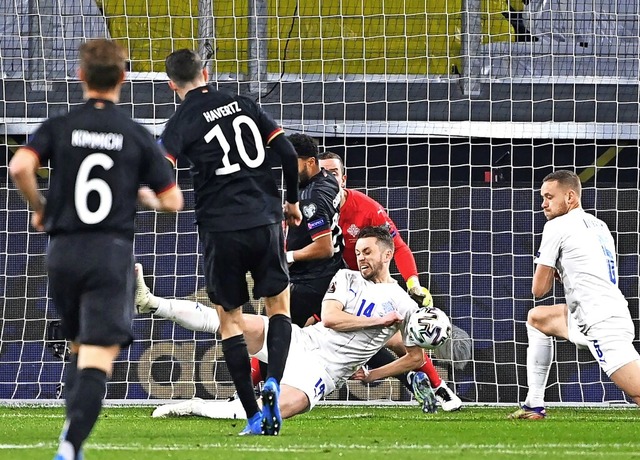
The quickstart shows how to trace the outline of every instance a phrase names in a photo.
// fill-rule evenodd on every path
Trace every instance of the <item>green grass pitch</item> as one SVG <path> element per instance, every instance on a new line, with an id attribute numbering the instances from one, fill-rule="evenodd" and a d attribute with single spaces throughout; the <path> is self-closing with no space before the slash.
<path id="1" fill-rule="evenodd" d="M 515 408 L 465 407 L 461 412 L 451 413 L 424 414 L 416 407 L 339 406 L 335 407 L 320 406 L 309 413 L 285 421 L 280 437 L 240 437 L 236 435 L 244 427 L 244 421 L 216 420 L 193 417 L 154 419 L 150 417 L 151 407 L 105 408 L 85 448 L 85 460 L 234 459 L 358 459 L 503 459 L 513 458 L 538 459 L 640 459 L 640 412 L 636 409 L 607 409 L 551 408 L 547 419 L 539 421 L 507 420 L 506 415 Z M 63 420 L 63 409 L 59 407 L 0 407 L 0 459 L 19 459 L 24 460 L 53 458 L 57 445 L 57 439 Z"/>

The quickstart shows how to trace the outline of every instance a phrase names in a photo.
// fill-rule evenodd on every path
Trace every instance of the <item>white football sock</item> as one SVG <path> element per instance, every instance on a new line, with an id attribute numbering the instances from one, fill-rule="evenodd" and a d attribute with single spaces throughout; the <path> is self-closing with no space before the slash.
<path id="1" fill-rule="evenodd" d="M 540 331 L 527 323 L 528 346 L 527 351 L 527 369 L 528 391 L 524 404 L 530 407 L 544 407 L 544 398 L 547 381 L 553 357 L 553 338 L 544 334 Z"/>
<path id="2" fill-rule="evenodd" d="M 239 398 L 236 398 L 230 401 L 202 401 L 202 403 L 194 405 L 192 413 L 194 415 L 216 419 L 238 419 L 243 420 L 247 419 L 245 411 Z"/>
<path id="3" fill-rule="evenodd" d="M 66 460 L 73 460 L 77 457 L 72 443 L 66 440 L 62 440 L 60 444 L 58 449 L 56 458 L 61 457 Z"/>
<path id="4" fill-rule="evenodd" d="M 193 301 L 178 299 L 168 299 L 154 296 L 154 305 L 157 301 L 157 307 L 153 314 L 173 321 L 189 330 L 215 333 L 219 330 L 220 322 L 219 317 L 215 309 Z"/>

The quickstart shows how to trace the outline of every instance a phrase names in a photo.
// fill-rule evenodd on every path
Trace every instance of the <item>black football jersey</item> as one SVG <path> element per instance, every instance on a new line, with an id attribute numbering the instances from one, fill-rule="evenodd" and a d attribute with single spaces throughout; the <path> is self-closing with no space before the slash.
<path id="1" fill-rule="evenodd" d="M 133 238 L 138 189 L 142 183 L 147 184 L 158 194 L 175 186 L 175 176 L 164 152 L 150 133 L 110 101 L 92 99 L 65 115 L 49 119 L 38 128 L 27 146 L 39 156 L 41 164 L 48 162 L 52 169 L 44 218 L 45 230 L 51 234 L 96 231 L 119 232 Z"/>
<path id="2" fill-rule="evenodd" d="M 297 227 L 288 227 L 286 250 L 296 250 L 304 248 L 323 235 L 330 234 L 334 248 L 334 255 L 329 259 L 302 261 L 294 262 L 289 269 L 292 282 L 322 277 L 333 276 L 340 268 L 346 268 L 342 256 L 344 245 L 341 229 L 338 224 L 340 199 L 341 195 L 340 188 L 334 176 L 322 168 L 321 172 L 312 177 L 308 183 L 300 190 L 300 207 L 303 217 L 301 225 Z"/>
<path id="3" fill-rule="evenodd" d="M 189 162 L 196 200 L 195 206 L 196 220 L 200 228 L 213 232 L 246 229 L 281 222 L 283 218 L 282 199 L 269 159 L 270 149 L 264 148 L 273 139 L 284 131 L 257 103 L 246 97 L 219 91 L 210 86 L 204 86 L 189 91 L 174 115 L 169 120 L 162 136 L 162 142 L 169 154 L 185 157 Z"/>

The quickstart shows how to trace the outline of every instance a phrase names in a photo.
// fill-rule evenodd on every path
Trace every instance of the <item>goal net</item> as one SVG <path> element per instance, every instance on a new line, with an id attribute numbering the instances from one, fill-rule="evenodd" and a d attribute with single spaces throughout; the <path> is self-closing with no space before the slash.
<path id="1" fill-rule="evenodd" d="M 620 287 L 627 298 L 634 323 L 638 324 L 639 216 L 639 0 L 417 0 L 329 0 L 321 2 L 250 0 L 209 1 L 81 0 L 7 0 L 0 5 L 0 164 L 0 282 L 2 317 L 0 325 L 0 399 L 53 399 L 59 397 L 64 373 L 64 344 L 54 337 L 55 306 L 49 301 L 44 258 L 48 238 L 29 229 L 29 212 L 7 175 L 7 160 L 45 118 L 64 113 L 81 102 L 81 87 L 75 76 L 78 44 L 91 37 L 111 37 L 128 48 L 131 70 L 120 105 L 157 135 L 177 106 L 163 70 L 164 57 L 175 48 L 197 48 L 211 73 L 211 85 L 252 96 L 290 132 L 305 132 L 317 138 L 321 147 L 345 158 L 349 187 L 361 189 L 384 205 L 416 257 L 422 284 L 430 288 L 436 305 L 449 314 L 458 331 L 451 346 L 433 355 L 441 374 L 464 400 L 485 403 L 518 403 L 526 393 L 526 316 L 531 306 L 563 302 L 562 288 L 557 283 L 549 296 L 536 303 L 531 294 L 533 263 L 544 223 L 538 190 L 543 177 L 556 168 L 576 170 L 584 186 L 583 206 L 609 224 L 617 243 Z M 165 320 L 142 314 L 133 321 L 137 341 L 119 355 L 106 396 L 111 399 L 227 398 L 233 391 L 217 336 L 191 332 Z M 206 303 L 193 211 L 193 192 L 185 163 L 178 163 L 177 177 L 186 195 L 186 210 L 173 217 L 147 212 L 138 213 L 135 253 L 154 292 L 160 296 L 197 298 Z M 625 401 L 624 395 L 606 378 L 589 354 L 559 339 L 545 397 L 552 403 L 605 403 Z M 331 398 L 351 400 L 404 400 L 410 397 L 400 383 L 392 379 L 367 386 L 354 381 Z M 39 183 L 46 190 L 49 170 L 41 169 Z"/>

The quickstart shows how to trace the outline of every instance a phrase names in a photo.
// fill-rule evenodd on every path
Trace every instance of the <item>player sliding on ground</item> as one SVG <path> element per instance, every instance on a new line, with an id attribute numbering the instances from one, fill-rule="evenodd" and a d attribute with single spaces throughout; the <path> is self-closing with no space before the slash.
<path id="1" fill-rule="evenodd" d="M 311 410 L 318 401 L 342 385 L 355 373 L 397 332 L 401 333 L 407 353 L 395 361 L 372 371 L 368 375 L 360 370 L 355 378 L 371 381 L 416 369 L 423 364 L 423 351 L 407 326 L 412 315 L 431 316 L 429 309 L 421 308 L 390 276 L 389 265 L 393 256 L 393 240 L 385 227 L 368 227 L 361 230 L 356 248 L 359 271 L 341 270 L 334 277 L 325 296 L 322 307 L 322 322 L 303 328 L 293 327 L 291 348 L 281 383 L 280 408 L 282 419 Z M 262 316 L 244 315 L 244 332 L 249 352 L 266 362 L 269 358 L 264 345 L 269 323 Z M 241 407 L 231 402 L 232 406 L 214 402 L 202 415 L 222 417 L 239 416 Z M 158 410 L 155 415 L 180 414 L 193 409 L 194 400 Z M 166 302 L 150 294 L 147 289 L 142 288 L 137 291 L 144 291 L 145 302 L 159 309 L 167 307 Z M 425 396 L 435 403 L 431 389 L 426 387 L 430 394 Z M 215 326 L 213 319 L 208 326 Z"/>
<path id="2" fill-rule="evenodd" d="M 412 252 L 401 236 L 396 225 L 387 213 L 382 205 L 363 193 L 346 187 L 347 177 L 344 162 L 340 156 L 331 152 L 319 153 L 320 166 L 328 171 L 336 178 L 342 192 L 339 207 L 339 223 L 344 241 L 344 249 L 342 256 L 349 269 L 357 270 L 355 247 L 359 230 L 367 226 L 384 226 L 388 228 L 394 243 L 394 261 L 402 277 L 406 283 L 408 292 L 416 302 L 425 307 L 431 307 L 433 303 L 431 292 L 420 284 L 416 262 Z M 410 379 L 408 374 L 396 376 L 400 382 L 412 391 L 424 374 L 428 377 L 430 383 L 443 410 L 452 411 L 460 409 L 462 402 L 440 377 L 429 356 L 425 354 L 425 363 L 418 372 L 413 373 Z M 393 361 L 396 357 L 389 349 L 399 356 L 405 351 L 400 339 L 397 335 L 366 364 L 371 368 L 380 367 Z"/>

